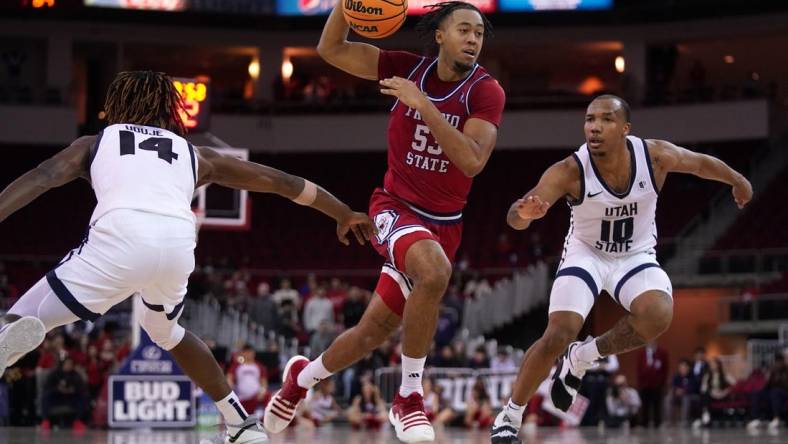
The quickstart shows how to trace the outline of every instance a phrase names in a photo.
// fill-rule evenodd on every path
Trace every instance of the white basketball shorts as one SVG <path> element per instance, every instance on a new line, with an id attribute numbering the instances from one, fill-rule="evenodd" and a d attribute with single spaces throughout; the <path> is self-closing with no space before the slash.
<path id="1" fill-rule="evenodd" d="M 193 221 L 136 210 L 117 209 L 105 214 L 91 225 L 81 245 L 73 250 L 45 277 L 59 299 L 76 315 L 82 319 L 93 321 L 112 307 L 138 291 L 141 295 L 145 306 L 151 310 L 164 313 L 168 319 L 176 321 L 182 309 L 188 278 L 195 266 L 194 251 L 196 243 L 196 233 Z"/>
<path id="2" fill-rule="evenodd" d="M 596 297 L 604 290 L 620 305 L 629 312 L 633 300 L 646 291 L 655 290 L 663 292 L 672 297 L 672 286 L 669 278 L 657 261 L 655 254 L 648 252 L 642 252 L 618 258 L 609 257 L 580 242 L 574 242 L 568 246 L 553 283 L 550 298 L 549 313 L 560 311 L 570 311 L 578 313 L 585 319 L 593 306 Z"/>

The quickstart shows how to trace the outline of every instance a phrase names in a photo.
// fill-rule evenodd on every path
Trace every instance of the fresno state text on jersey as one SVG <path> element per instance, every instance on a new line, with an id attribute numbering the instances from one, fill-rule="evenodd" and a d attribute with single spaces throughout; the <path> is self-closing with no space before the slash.
<path id="1" fill-rule="evenodd" d="M 456 212 L 464 207 L 473 180 L 454 165 L 437 142 L 418 111 L 396 100 L 391 110 L 388 129 L 388 170 L 383 181 L 386 191 L 418 206 L 437 212 Z M 504 92 L 496 80 L 489 75 L 484 68 L 476 63 L 465 78 L 455 82 L 443 82 L 437 76 L 437 60 L 399 51 L 381 51 L 379 62 L 379 79 L 398 76 L 407 78 L 415 83 L 452 126 L 462 131 L 468 119 L 479 118 L 498 126 L 501 121 L 505 98 Z"/>

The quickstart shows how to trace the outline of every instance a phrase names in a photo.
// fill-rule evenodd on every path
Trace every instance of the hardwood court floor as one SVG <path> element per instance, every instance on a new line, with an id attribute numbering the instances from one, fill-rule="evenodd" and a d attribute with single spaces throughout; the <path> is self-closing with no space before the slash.
<path id="1" fill-rule="evenodd" d="M 540 428 L 535 436 L 523 439 L 525 444 L 783 444 L 788 443 L 788 431 L 784 428 L 775 434 L 762 429 L 758 434 L 749 433 L 742 428 L 713 429 L 696 431 L 672 428 L 657 430 L 632 429 L 628 431 L 620 430 L 599 431 L 595 428 L 572 429 Z M 89 431 L 82 435 L 76 435 L 68 430 L 57 430 L 47 433 L 31 428 L 0 428 L 0 443 L 5 444 L 206 444 L 218 442 L 218 433 L 199 432 L 188 430 L 161 430 Z M 355 431 L 345 427 L 328 426 L 314 430 L 300 429 L 287 431 L 270 439 L 272 444 L 314 443 L 323 444 L 394 444 L 399 442 L 389 427 L 377 432 Z M 436 444 L 487 444 L 489 440 L 487 433 L 482 431 L 453 429 L 438 430 Z"/>

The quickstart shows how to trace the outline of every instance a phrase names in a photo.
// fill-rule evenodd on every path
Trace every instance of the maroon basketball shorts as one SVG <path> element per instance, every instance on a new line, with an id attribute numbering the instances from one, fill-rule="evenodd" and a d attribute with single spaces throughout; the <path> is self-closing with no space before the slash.
<path id="1" fill-rule="evenodd" d="M 455 255 L 461 241 L 462 229 L 462 213 L 435 213 L 415 206 L 393 196 L 382 189 L 378 188 L 373 193 L 370 201 L 369 214 L 378 229 L 378 233 L 372 240 L 373 247 L 385 260 L 375 292 L 379 294 L 386 305 L 395 313 L 401 317 L 407 300 L 413 287 L 412 281 L 408 276 L 405 264 L 406 253 L 413 244 L 421 240 L 430 239 L 440 244 L 450 262 L 454 261 Z"/>

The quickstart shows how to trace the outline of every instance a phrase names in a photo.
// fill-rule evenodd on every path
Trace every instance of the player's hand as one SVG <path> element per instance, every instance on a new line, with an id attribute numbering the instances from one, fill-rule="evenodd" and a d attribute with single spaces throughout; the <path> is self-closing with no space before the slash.
<path id="1" fill-rule="evenodd" d="M 396 76 L 378 81 L 381 87 L 381 93 L 387 95 L 394 96 L 407 106 L 414 109 L 418 109 L 428 100 L 425 95 L 415 83 L 407 79 Z"/>
<path id="2" fill-rule="evenodd" d="M 541 218 L 545 215 L 549 207 L 549 203 L 543 201 L 536 195 L 533 195 L 518 199 L 516 209 L 519 217 L 526 220 L 532 220 Z"/>
<path id="3" fill-rule="evenodd" d="M 752 198 L 753 192 L 751 184 L 746 178 L 742 176 L 732 187 L 732 194 L 735 202 L 740 209 L 744 208 Z"/>
<path id="4" fill-rule="evenodd" d="M 347 216 L 338 221 L 337 226 L 337 236 L 340 242 L 344 245 L 351 244 L 347 237 L 348 232 L 352 231 L 359 244 L 363 245 L 369 240 L 371 236 L 377 233 L 377 229 L 369 216 L 363 213 L 357 212 L 349 212 Z"/>

